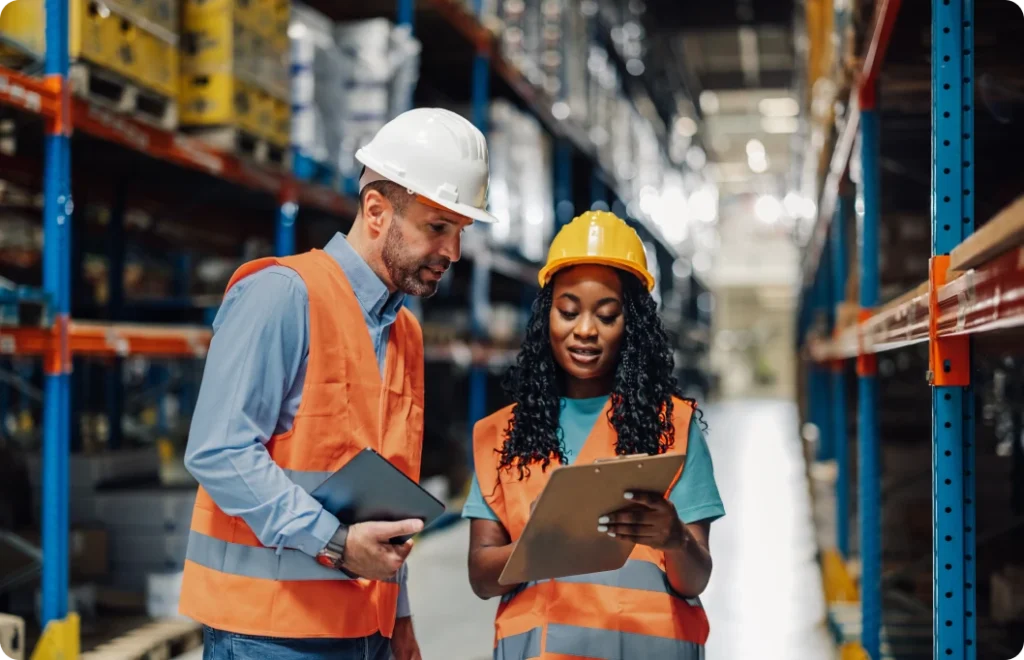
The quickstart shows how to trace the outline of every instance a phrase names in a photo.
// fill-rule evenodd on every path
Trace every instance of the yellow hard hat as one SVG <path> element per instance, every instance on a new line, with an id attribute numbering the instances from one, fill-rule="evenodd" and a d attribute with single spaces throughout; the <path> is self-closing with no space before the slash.
<path id="1" fill-rule="evenodd" d="M 650 292 L 656 283 L 653 276 L 648 270 L 646 255 L 642 241 L 634 229 L 613 213 L 605 211 L 588 211 L 576 217 L 562 228 L 552 241 L 546 263 L 539 273 L 540 286 L 545 286 L 556 272 L 568 267 L 585 264 L 604 265 L 627 271 L 643 281 Z"/>

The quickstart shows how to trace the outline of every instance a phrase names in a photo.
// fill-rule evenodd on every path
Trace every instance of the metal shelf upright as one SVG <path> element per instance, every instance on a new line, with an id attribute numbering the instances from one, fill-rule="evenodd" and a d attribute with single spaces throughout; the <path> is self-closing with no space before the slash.
<path id="1" fill-rule="evenodd" d="M 932 388 L 933 578 L 933 657 L 976 658 L 974 415 L 970 372 L 972 335 L 990 329 L 1024 325 L 1024 308 L 1013 294 L 1024 290 L 1024 269 L 1019 263 L 1024 217 L 1019 201 L 976 236 L 974 232 L 974 67 L 974 0 L 932 0 L 931 247 L 928 283 L 879 309 L 880 123 L 876 102 L 878 72 L 899 6 L 898 0 L 877 3 L 872 35 L 850 113 L 838 139 L 822 195 L 821 212 L 804 260 L 805 309 L 820 309 L 826 240 L 832 241 L 834 289 L 830 307 L 842 302 L 843 213 L 832 216 L 846 169 L 853 137 L 859 137 L 862 169 L 856 208 L 859 285 L 859 310 L 856 322 L 841 327 L 834 323 L 827 339 L 820 331 L 806 343 L 813 371 L 855 357 L 858 380 L 858 481 L 861 563 L 861 633 L 857 641 L 867 658 L 881 659 L 882 605 L 879 415 L 876 353 L 924 341 L 929 341 L 929 384 Z M 843 491 L 844 405 L 835 400 L 833 425 L 822 423 L 821 394 L 811 380 L 811 418 L 823 435 L 822 446 L 834 446 L 840 459 L 839 500 Z M 837 507 L 838 547 L 845 557 L 849 509 L 840 501 Z M 841 385 L 836 381 L 834 396 L 842 396 Z M 805 313 L 801 330 L 811 323 Z"/>

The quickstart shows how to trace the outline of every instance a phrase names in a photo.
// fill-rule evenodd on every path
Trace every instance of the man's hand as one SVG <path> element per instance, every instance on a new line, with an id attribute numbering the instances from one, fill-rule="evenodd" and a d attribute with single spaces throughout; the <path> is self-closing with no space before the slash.
<path id="1" fill-rule="evenodd" d="M 598 531 L 659 550 L 668 551 L 681 549 L 689 536 L 672 503 L 659 494 L 642 492 L 626 493 L 626 498 L 633 503 L 622 509 L 597 520 Z"/>
<path id="2" fill-rule="evenodd" d="M 396 620 L 394 631 L 391 640 L 391 648 L 393 656 L 396 660 L 423 660 L 414 633 L 411 617 L 403 617 Z"/>
<path id="3" fill-rule="evenodd" d="M 375 580 L 390 580 L 395 576 L 411 550 L 413 544 L 411 539 L 405 543 L 398 545 L 390 543 L 390 539 L 417 533 L 424 527 L 421 520 L 413 519 L 395 522 L 366 522 L 353 525 L 349 528 L 344 555 L 344 569 L 360 577 Z"/>

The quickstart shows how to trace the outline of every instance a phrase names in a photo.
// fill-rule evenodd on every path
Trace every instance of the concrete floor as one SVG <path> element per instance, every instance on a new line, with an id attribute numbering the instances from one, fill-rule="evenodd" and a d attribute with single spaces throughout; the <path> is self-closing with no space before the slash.
<path id="1" fill-rule="evenodd" d="M 707 660 L 832 660 L 835 654 L 825 624 L 825 612 L 807 482 L 799 438 L 796 409 L 789 401 L 735 401 L 708 407 L 706 418 L 709 424 L 708 441 L 727 515 L 712 526 L 711 545 L 715 566 L 711 583 L 703 599 L 711 621 L 711 636 L 707 648 Z M 467 525 L 461 524 L 423 540 L 410 556 L 410 589 L 415 625 L 425 660 L 485 660 L 491 657 L 495 601 L 480 601 L 471 593 L 466 576 Z"/>

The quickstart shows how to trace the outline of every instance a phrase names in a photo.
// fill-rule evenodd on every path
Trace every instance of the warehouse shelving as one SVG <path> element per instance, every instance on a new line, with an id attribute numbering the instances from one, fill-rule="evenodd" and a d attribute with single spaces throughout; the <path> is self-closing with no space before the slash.
<path id="1" fill-rule="evenodd" d="M 856 634 L 844 641 L 860 647 L 871 659 L 883 658 L 883 577 L 877 354 L 920 343 L 929 343 L 928 384 L 932 387 L 933 587 L 932 637 L 934 657 L 976 658 L 978 653 L 976 585 L 974 402 L 971 380 L 971 337 L 995 330 L 1024 325 L 1024 202 L 1018 201 L 974 233 L 974 0 L 934 0 L 931 4 L 931 150 L 931 255 L 928 282 L 879 307 L 879 228 L 881 224 L 880 117 L 875 98 L 880 66 L 901 4 L 896 0 L 878 1 L 867 54 L 834 150 L 821 194 L 820 213 L 804 254 L 801 334 L 808 363 L 808 415 L 821 431 L 819 458 L 836 458 L 837 551 L 846 556 L 850 547 L 844 536 L 849 527 L 847 451 L 843 375 L 845 360 L 855 359 L 858 378 L 858 482 L 861 579 Z M 846 302 L 846 221 L 850 219 L 843 206 L 857 205 L 858 303 Z M 860 140 L 861 179 L 855 203 L 844 182 L 854 144 Z M 830 389 L 824 379 L 830 370 L 834 375 Z"/>

